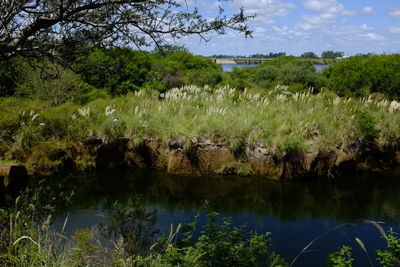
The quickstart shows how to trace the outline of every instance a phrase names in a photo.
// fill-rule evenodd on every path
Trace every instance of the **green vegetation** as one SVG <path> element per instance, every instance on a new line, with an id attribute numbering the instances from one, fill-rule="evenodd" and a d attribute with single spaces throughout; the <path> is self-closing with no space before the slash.
<path id="1" fill-rule="evenodd" d="M 216 212 L 208 213 L 206 223 L 198 229 L 199 214 L 193 221 L 184 225 L 171 226 L 167 234 L 155 229 L 154 212 L 146 209 L 142 199 L 138 198 L 123 204 L 115 202 L 110 205 L 111 212 L 106 222 L 97 228 L 77 230 L 74 234 L 66 234 L 65 229 L 70 222 L 68 217 L 56 230 L 52 224 L 53 219 L 61 205 L 67 205 L 73 191 L 70 180 L 62 178 L 58 181 L 53 181 L 62 194 L 53 190 L 46 184 L 36 185 L 34 190 L 29 190 L 12 205 L 0 208 L 0 265 L 6 266 L 147 266 L 291 266 L 278 254 L 272 248 L 271 233 L 259 234 L 255 232 L 246 232 L 243 227 L 233 227 L 230 218 L 220 218 Z M 386 242 L 387 249 L 376 251 L 376 260 L 383 266 L 395 266 L 400 263 L 399 252 L 399 237 L 391 228 L 386 235 L 383 228 L 375 222 L 371 222 L 378 228 Z M 327 266 L 349 267 L 358 262 L 353 257 L 351 247 L 343 246 L 327 256 Z M 40 204 L 44 195 L 49 199 L 46 206 Z M 356 238 L 356 242 L 365 250 L 363 242 Z M 295 259 L 301 257 L 301 252 Z M 306 251 L 309 247 L 302 249 Z"/>
<path id="2" fill-rule="evenodd" d="M 181 137 L 185 138 L 187 144 L 194 142 L 199 136 L 206 135 L 212 140 L 229 144 L 234 148 L 239 144 L 262 141 L 272 150 L 309 149 L 326 151 L 360 142 L 369 145 L 380 144 L 393 145 L 397 143 L 400 137 L 400 122 L 399 103 L 395 101 L 389 102 L 385 100 L 378 101 L 341 98 L 329 93 L 312 94 L 308 93 L 291 93 L 286 86 L 277 86 L 273 90 L 263 94 L 239 91 L 226 87 L 218 88 L 189 86 L 173 89 L 163 93 L 153 90 L 142 90 L 120 97 L 95 100 L 84 106 L 67 103 L 54 107 L 49 102 L 25 100 L 14 98 L 3 99 L 0 104 L 0 144 L 9 148 L 9 152 L 3 152 L 3 158 L 13 159 L 11 151 L 20 148 L 33 148 L 43 142 L 52 142 L 73 143 L 91 136 L 98 136 L 110 141 L 124 136 L 136 140 L 160 139 L 165 142 Z"/>
<path id="3" fill-rule="evenodd" d="M 301 58 L 308 58 L 315 59 L 319 57 L 314 53 L 315 52 L 310 51 L 311 52 L 306 52 L 301 55 Z"/>
<path id="4" fill-rule="evenodd" d="M 238 156 L 245 146 L 261 141 L 271 153 L 296 151 L 301 153 L 305 151 L 324 152 L 340 149 L 345 150 L 352 146 L 369 150 L 398 144 L 399 136 L 398 110 L 400 105 L 397 101 L 398 82 L 394 71 L 400 60 L 398 55 L 386 56 L 372 55 L 339 60 L 323 72 L 316 72 L 313 64 L 316 59 L 280 57 L 255 67 L 234 70 L 226 73 L 210 59 L 192 55 L 182 47 L 170 47 L 152 53 L 123 48 L 98 49 L 70 58 L 70 69 L 45 59 L 28 60 L 21 58 L 13 58 L 1 74 L 3 82 L 11 77 L 14 81 L 4 82 L 2 94 L 10 96 L 0 99 L 0 159 L 15 160 L 43 167 L 47 174 L 64 167 L 61 159 L 75 158 L 61 151 L 89 138 L 100 138 L 108 144 L 117 142 L 121 137 L 126 137 L 137 144 L 146 140 L 156 139 L 167 145 L 172 140 L 183 140 L 185 149 L 189 149 L 201 136 L 228 145 Z M 378 74 L 384 72 L 392 73 L 391 77 Z M 360 89 L 361 80 L 367 85 Z M 355 66 L 355 74 L 349 71 Z M 368 77 L 376 77 L 368 83 Z"/>
<path id="5" fill-rule="evenodd" d="M 215 86 L 221 82 L 223 78 L 222 69 L 210 59 L 194 56 L 183 49 L 175 49 L 163 50 L 157 53 L 152 53 L 123 48 L 114 48 L 106 50 L 96 49 L 88 53 L 69 59 L 70 69 L 46 60 L 29 60 L 22 58 L 16 58 L 5 63 L 7 67 L 0 72 L 0 96 L 16 96 L 24 98 L 37 99 L 48 101 L 54 105 L 58 105 L 66 102 L 87 103 L 97 98 L 102 98 L 108 95 L 114 96 L 121 95 L 138 90 L 147 88 L 165 91 L 174 87 L 190 84 L 202 86 L 206 85 Z"/>
<path id="6" fill-rule="evenodd" d="M 62 171 L 67 165 L 62 160 L 73 158 L 67 148 L 91 138 L 101 138 L 108 144 L 115 144 L 124 136 L 137 143 L 156 138 L 166 144 L 173 140 L 183 140 L 186 151 L 204 136 L 212 141 L 229 145 L 231 150 L 239 155 L 245 145 L 260 142 L 270 151 L 279 153 L 292 152 L 325 152 L 340 149 L 345 150 L 355 145 L 365 150 L 382 147 L 399 145 L 400 135 L 400 55 L 371 55 L 335 60 L 341 53 L 328 51 L 322 56 L 326 62 L 337 62 L 320 74 L 312 65 L 318 60 L 312 52 L 305 53 L 301 59 L 281 56 L 257 66 L 225 73 L 211 59 L 194 56 L 183 49 L 175 48 L 153 52 L 134 51 L 127 48 L 93 49 L 70 59 L 68 69 L 47 59 L 28 59 L 14 56 L 0 71 L 0 161 L 15 160 L 40 167 L 44 175 Z M 245 233 L 243 229 L 233 227 L 228 218 L 218 227 L 215 213 L 211 215 L 199 238 L 194 238 L 195 221 L 184 229 L 171 229 L 170 235 L 154 238 L 137 220 L 147 221 L 150 228 L 155 219 L 147 213 L 138 201 L 125 207 L 115 204 L 109 228 L 103 229 L 114 242 L 115 250 L 97 244 L 98 239 L 94 232 L 78 231 L 71 240 L 51 231 L 47 220 L 40 230 L 36 226 L 38 211 L 37 205 L 24 204 L 23 210 L 10 208 L 1 210 L 0 244 L 1 260 L 7 265 L 24 266 L 62 265 L 66 266 L 107 265 L 123 266 L 140 265 L 258 266 L 266 262 L 271 266 L 286 266 L 285 262 L 271 250 L 270 234 Z M 385 238 L 388 245 L 386 250 L 378 251 L 378 259 L 385 267 L 399 263 L 399 242 L 396 233 L 390 232 Z M 328 266 L 351 266 L 353 262 L 350 247 L 343 247 L 329 255 Z M 47 192 L 28 199 L 41 198 L 51 194 Z M 52 214 L 50 203 L 45 214 Z M 64 192 L 59 188 L 55 188 L 53 193 Z"/>
<path id="7" fill-rule="evenodd" d="M 346 97 L 368 97 L 372 94 L 380 98 L 399 99 L 399 79 L 400 55 L 376 55 L 358 56 L 339 60 L 327 58 L 315 58 L 312 52 L 304 53 L 302 58 L 288 57 L 279 57 L 255 67 L 240 69 L 227 73 L 222 72 L 222 68 L 209 59 L 191 55 L 184 48 L 172 48 L 151 52 L 136 51 L 126 48 L 95 49 L 89 52 L 73 58 L 69 58 L 70 69 L 66 69 L 47 60 L 28 60 L 21 58 L 15 58 L 5 63 L 5 67 L 0 72 L 0 96 L 12 96 L 49 101 L 56 105 L 67 102 L 85 104 L 98 98 L 103 98 L 108 95 L 116 96 L 144 89 L 153 89 L 164 92 L 173 88 L 187 85 L 208 86 L 214 88 L 228 85 L 239 90 L 255 90 L 262 94 L 271 91 L 278 85 L 289 86 L 288 90 L 292 92 L 307 92 L 311 87 L 314 93 L 324 90 L 329 90 Z M 312 64 L 331 64 L 330 68 L 325 69 L 323 73 L 317 72 Z"/>
<path id="8" fill-rule="evenodd" d="M 328 255 L 328 263 L 327 265 L 331 267 L 351 267 L 354 260 L 352 257 L 351 248 L 351 247 L 346 246 L 342 246 L 339 250 L 335 251 Z"/>
<path id="9" fill-rule="evenodd" d="M 399 265 L 400 263 L 400 240 L 397 233 L 392 230 L 394 229 L 389 229 L 389 233 L 384 235 L 384 237 L 387 243 L 387 248 L 384 250 L 379 250 L 377 251 L 378 259 L 381 264 L 386 267 Z"/>
<path id="10" fill-rule="evenodd" d="M 57 209 L 62 205 L 68 205 L 69 194 L 73 188 L 66 188 L 61 185 L 72 182 L 62 178 L 58 183 L 58 190 L 64 190 L 65 195 L 47 191 L 50 186 L 36 185 L 35 191 L 28 191 L 13 204 L 0 210 L 0 265 L 5 266 L 158 266 L 257 266 L 263 265 L 272 266 L 288 266 L 279 255 L 272 251 L 270 233 L 260 234 L 253 232 L 247 232 L 241 227 L 232 227 L 230 219 L 226 218 L 221 225 L 217 223 L 218 213 L 210 213 L 207 218 L 207 222 L 201 229 L 197 229 L 197 215 L 194 221 L 183 226 L 179 224 L 175 229 L 172 225 L 169 233 L 163 234 L 155 229 L 154 212 L 146 210 L 140 197 L 123 205 L 114 202 L 111 207 L 112 211 L 106 224 L 95 229 L 80 229 L 70 236 L 65 233 L 65 229 L 69 222 L 67 217 L 58 231 L 52 227 L 52 215 L 57 215 Z M 40 205 L 43 200 L 39 198 L 45 194 L 49 199 L 46 206 Z"/>
<path id="11" fill-rule="evenodd" d="M 329 50 L 331 51 L 326 51 L 322 52 L 321 57 L 322 58 L 332 59 L 339 58 L 343 57 L 344 53 L 345 52 L 336 52 Z"/>
<path id="12" fill-rule="evenodd" d="M 362 56 L 352 57 L 345 60 L 340 60 L 330 68 L 324 70 L 324 74 L 327 78 L 327 87 L 331 90 L 342 96 L 367 97 L 372 94 L 377 96 L 395 99 L 399 99 L 400 95 L 400 55 L 380 55 L 378 56 Z"/>

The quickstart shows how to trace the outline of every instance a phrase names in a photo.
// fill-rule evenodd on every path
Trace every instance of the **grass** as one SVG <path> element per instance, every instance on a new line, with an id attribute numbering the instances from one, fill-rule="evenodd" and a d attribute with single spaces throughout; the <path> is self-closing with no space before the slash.
<path id="1" fill-rule="evenodd" d="M 80 106 L 69 103 L 54 107 L 42 102 L 11 98 L 0 100 L 0 144 L 22 147 L 29 147 L 50 140 L 62 140 L 66 142 L 73 142 L 92 136 L 98 136 L 110 142 L 122 136 L 138 140 L 155 138 L 167 142 L 173 139 L 184 137 L 187 146 L 195 142 L 201 136 L 208 136 L 212 141 L 228 144 L 234 152 L 247 143 L 263 142 L 269 149 L 283 151 L 291 149 L 325 151 L 341 148 L 345 149 L 354 143 L 365 141 L 381 144 L 398 144 L 400 133 L 400 115 L 398 102 L 384 100 L 341 98 L 330 92 L 317 94 L 288 92 L 284 86 L 276 86 L 274 90 L 259 93 L 235 90 L 227 87 L 215 89 L 204 87 L 187 86 L 182 88 L 175 88 L 163 94 L 150 90 L 142 90 L 135 93 L 110 99 L 98 99 L 84 106 Z M 14 109 L 7 108 L 10 104 Z"/>
<path id="2" fill-rule="evenodd" d="M 14 160 L 4 160 L 0 159 L 0 164 L 17 164 L 18 162 Z"/>
<path id="3" fill-rule="evenodd" d="M 162 235 L 143 247 L 139 252 L 134 244 L 142 239 L 130 239 L 126 237 L 132 236 L 145 239 L 150 237 L 139 235 L 141 227 L 131 231 L 127 228 L 119 233 L 113 238 L 106 237 L 106 232 L 100 228 L 82 229 L 69 236 L 64 233 L 65 227 L 69 222 L 67 216 L 61 229 L 57 231 L 51 228 L 51 215 L 41 224 L 35 223 L 32 216 L 25 213 L 31 209 L 30 214 L 35 213 L 33 204 L 29 204 L 29 210 L 0 210 L 0 216 L 4 219 L 1 224 L 0 259 L 1 266 L 172 266 L 293 266 L 305 253 L 312 252 L 311 246 L 323 237 L 348 225 L 348 223 L 335 227 L 315 238 L 300 251 L 289 265 L 281 256 L 272 250 L 272 241 L 270 233 L 260 234 L 253 232 L 245 232 L 243 227 L 233 227 L 231 218 L 223 218 L 221 223 L 217 223 L 218 213 L 208 213 L 207 222 L 201 229 L 199 238 L 192 238 L 197 226 L 198 215 L 192 222 L 185 225 L 171 226 L 169 232 Z M 399 235 L 390 228 L 387 233 L 379 223 L 374 221 L 364 221 L 374 225 L 380 233 L 381 237 L 386 240 L 386 247 L 371 254 L 383 266 L 394 266 L 399 264 Z M 347 246 L 343 246 L 328 255 L 327 266 L 353 266 L 354 259 L 351 252 L 352 248 Z M 366 249 L 363 241 L 356 237 L 354 242 L 365 252 L 365 256 L 372 266 L 372 261 Z M 144 227 L 142 219 L 138 219 L 135 212 L 123 215 L 134 217 L 134 225 L 138 224 Z M 114 228 L 123 227 L 125 221 L 118 220 L 118 225 Z M 132 245 L 135 249 L 131 251 Z"/>

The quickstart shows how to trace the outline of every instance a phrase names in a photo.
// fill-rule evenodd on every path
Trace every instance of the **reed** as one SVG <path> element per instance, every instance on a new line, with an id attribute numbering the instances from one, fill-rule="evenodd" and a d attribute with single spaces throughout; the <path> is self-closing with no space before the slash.
<path id="1" fill-rule="evenodd" d="M 339 147 L 345 149 L 353 143 L 366 141 L 381 145 L 397 145 L 400 137 L 400 103 L 396 101 L 376 100 L 370 97 L 361 99 L 341 98 L 331 92 L 315 94 L 308 93 L 290 93 L 285 86 L 276 86 L 273 90 L 262 93 L 243 92 L 227 87 L 218 88 L 187 86 L 180 88 L 175 88 L 163 94 L 152 90 L 143 90 L 120 97 L 96 100 L 84 106 L 69 104 L 53 107 L 43 102 L 37 104 L 33 116 L 29 115 L 33 104 L 27 100 L 9 99 L 0 102 L 0 143 L 29 147 L 47 140 L 61 140 L 72 142 L 96 135 L 110 141 L 122 136 L 140 140 L 154 138 L 166 141 L 183 136 L 187 143 L 195 142 L 199 136 L 207 136 L 214 141 L 229 144 L 234 151 L 245 143 L 263 142 L 272 150 L 286 150 L 290 149 L 309 150 L 331 150 Z M 10 104 L 16 108 L 12 109 L 4 107 Z"/>

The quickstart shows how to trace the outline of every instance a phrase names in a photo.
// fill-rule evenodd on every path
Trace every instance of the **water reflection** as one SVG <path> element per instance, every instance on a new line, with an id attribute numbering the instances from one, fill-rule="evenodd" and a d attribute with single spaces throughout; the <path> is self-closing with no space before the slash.
<path id="1" fill-rule="evenodd" d="M 355 237 L 360 238 L 365 243 L 370 254 L 375 256 L 375 250 L 385 245 L 376 228 L 364 220 L 373 219 L 386 222 L 385 228 L 392 227 L 399 230 L 400 198 L 400 171 L 394 171 L 390 173 L 382 174 L 302 181 L 272 181 L 260 178 L 231 176 L 177 176 L 169 175 L 164 172 L 144 170 L 130 170 L 122 171 L 110 170 L 83 174 L 75 177 L 78 188 L 71 204 L 64 213 L 71 213 L 67 232 L 72 233 L 77 229 L 92 227 L 101 224 L 106 225 L 115 236 L 124 236 L 132 246 L 125 249 L 135 251 L 140 247 L 146 247 L 153 241 L 154 231 L 159 229 L 164 233 L 168 233 L 170 225 L 191 222 L 196 214 L 203 206 L 206 200 L 211 209 L 220 213 L 224 217 L 233 217 L 233 226 L 247 225 L 246 231 L 254 230 L 260 233 L 271 232 L 275 250 L 290 262 L 311 240 L 320 235 L 329 232 L 311 247 L 312 253 L 303 254 L 294 266 L 321 266 L 325 264 L 327 254 L 344 245 L 353 247 L 353 255 L 356 259 L 355 267 L 367 264 L 365 253 L 355 241 Z M 205 225 L 205 217 L 203 212 L 198 221 L 199 226 Z M 343 226 L 333 231 L 339 225 Z M 158 214 L 152 213 L 156 209 Z"/>
<path id="2" fill-rule="evenodd" d="M 98 207 L 99 203 L 107 207 L 116 200 L 126 201 L 134 196 L 141 196 L 146 204 L 161 206 L 167 209 L 193 210 L 200 209 L 206 199 L 214 210 L 236 214 L 246 212 L 273 216 L 282 221 L 291 221 L 296 219 L 309 217 L 316 218 L 325 217 L 345 221 L 351 221 L 362 220 L 366 218 L 379 218 L 383 220 L 395 219 L 399 217 L 400 209 L 400 181 L 396 172 L 389 174 L 383 174 L 368 176 L 346 177 L 339 179 L 323 179 L 308 181 L 291 181 L 277 182 L 260 178 L 228 176 L 208 176 L 204 177 L 190 176 L 174 176 L 161 172 L 140 170 L 130 171 L 112 171 L 92 173 L 79 177 L 80 189 L 73 203 L 73 207 L 80 208 Z"/>

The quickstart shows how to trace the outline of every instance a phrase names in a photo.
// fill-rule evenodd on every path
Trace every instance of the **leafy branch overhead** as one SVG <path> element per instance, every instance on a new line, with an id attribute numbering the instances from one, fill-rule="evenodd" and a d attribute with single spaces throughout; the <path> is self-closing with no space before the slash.
<path id="1" fill-rule="evenodd" d="M 109 46 L 133 44 L 138 47 L 154 43 L 157 47 L 167 38 L 177 38 L 188 35 L 198 35 L 205 40 L 208 40 L 204 34 L 211 32 L 222 34 L 228 29 L 239 31 L 248 36 L 252 34 L 246 23 L 250 17 L 245 15 L 243 9 L 229 17 L 225 15 L 224 10 L 220 8 L 218 15 L 212 19 L 204 18 L 195 7 L 191 7 L 186 1 L 178 0 L 0 0 L 0 59 L 10 58 L 18 55 L 29 56 L 56 55 L 60 50 L 65 52 L 68 47 L 72 52 L 75 47 L 91 46 L 96 45 L 105 47 Z"/>

